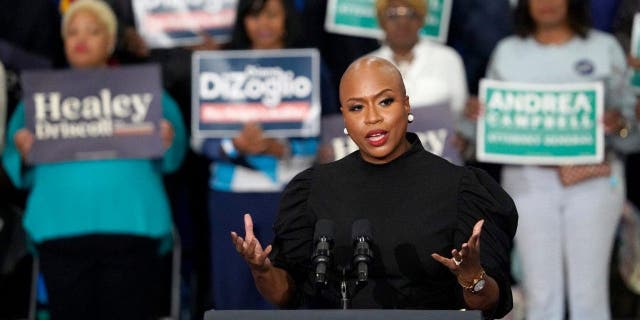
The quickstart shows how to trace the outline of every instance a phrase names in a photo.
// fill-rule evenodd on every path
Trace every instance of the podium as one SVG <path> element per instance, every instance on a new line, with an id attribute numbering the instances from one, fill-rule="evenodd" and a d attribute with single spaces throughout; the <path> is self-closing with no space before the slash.
<path id="1" fill-rule="evenodd" d="M 314 310 L 210 310 L 205 313 L 204 320 L 241 320 L 245 319 L 252 320 L 355 320 L 439 320 L 445 319 L 450 320 L 482 320 L 481 311 L 432 310 L 403 310 L 381 309 L 368 309 L 360 310 L 356 309 L 340 310 L 319 310 Z"/>

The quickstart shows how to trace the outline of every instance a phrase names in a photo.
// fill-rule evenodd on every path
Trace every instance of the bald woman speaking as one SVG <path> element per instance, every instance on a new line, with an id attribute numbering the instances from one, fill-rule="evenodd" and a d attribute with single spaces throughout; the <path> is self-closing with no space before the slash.
<path id="1" fill-rule="evenodd" d="M 354 221 L 365 219 L 370 222 L 372 238 L 368 282 L 358 282 L 357 290 L 351 291 L 351 307 L 358 309 L 368 308 L 403 309 L 458 309 L 465 308 L 482 310 L 486 318 L 503 317 L 512 307 L 509 274 L 509 256 L 517 224 L 517 213 L 513 200 L 485 173 L 477 169 L 460 167 L 426 151 L 416 135 L 407 131 L 408 124 L 414 120 L 400 73 L 391 63 L 381 58 L 365 57 L 355 61 L 345 72 L 340 82 L 340 99 L 346 132 L 360 149 L 340 160 L 307 169 L 291 181 L 284 192 L 274 229 L 275 237 L 271 245 L 264 247 L 253 234 L 251 215 L 245 215 L 245 237 L 231 232 L 233 244 L 249 265 L 258 289 L 267 300 L 276 305 L 289 308 L 339 308 L 341 301 L 335 285 L 319 286 L 314 283 L 315 270 L 311 256 L 314 251 L 314 231 L 317 220 L 326 219 L 335 223 L 332 257 L 328 273 L 329 281 L 339 282 L 342 268 L 348 270 L 354 253 L 351 229 Z"/>

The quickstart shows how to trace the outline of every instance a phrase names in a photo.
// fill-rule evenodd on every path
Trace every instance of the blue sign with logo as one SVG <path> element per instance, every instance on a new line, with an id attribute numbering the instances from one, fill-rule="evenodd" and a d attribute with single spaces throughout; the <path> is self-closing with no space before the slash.
<path id="1" fill-rule="evenodd" d="M 35 139 L 33 147 L 27 158 L 30 163 L 37 163 L 110 158 L 160 158 L 164 152 L 160 135 L 160 122 L 162 118 L 162 96 L 160 68 L 156 65 L 127 66 L 129 67 L 74 70 L 25 72 L 22 76 L 25 110 L 25 125 L 33 134 Z"/>
<path id="2" fill-rule="evenodd" d="M 273 137 L 299 137 L 318 136 L 320 128 L 319 76 L 319 52 L 315 49 L 289 49 L 287 50 L 246 50 L 211 52 L 197 52 L 193 55 L 192 78 L 192 127 L 193 135 L 199 137 L 231 137 L 236 135 L 247 122 L 258 122 L 267 134 Z"/>
<path id="3" fill-rule="evenodd" d="M 131 4 L 135 15 L 137 30 L 144 40 L 147 46 L 151 48 L 165 48 L 199 44 L 204 40 L 201 35 L 205 34 L 220 42 L 225 42 L 230 38 L 235 20 L 237 0 L 200 0 L 186 1 L 164 0 L 132 0 Z"/>

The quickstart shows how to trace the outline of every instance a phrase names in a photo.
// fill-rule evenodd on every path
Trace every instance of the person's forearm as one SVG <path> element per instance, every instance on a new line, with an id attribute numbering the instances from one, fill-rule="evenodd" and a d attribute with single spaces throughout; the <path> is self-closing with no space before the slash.
<path id="1" fill-rule="evenodd" d="M 499 288 L 496 281 L 491 277 L 487 275 L 485 288 L 481 292 L 473 293 L 468 290 L 463 289 L 465 302 L 468 308 L 476 310 L 489 311 L 493 310 L 496 306 L 498 302 L 500 293 Z"/>
<path id="2" fill-rule="evenodd" d="M 295 283 L 289 274 L 283 269 L 272 266 L 265 270 L 252 270 L 252 274 L 254 278 L 254 281 L 258 290 L 265 299 L 271 303 L 280 307 L 286 306 L 289 302 L 295 289 Z"/>

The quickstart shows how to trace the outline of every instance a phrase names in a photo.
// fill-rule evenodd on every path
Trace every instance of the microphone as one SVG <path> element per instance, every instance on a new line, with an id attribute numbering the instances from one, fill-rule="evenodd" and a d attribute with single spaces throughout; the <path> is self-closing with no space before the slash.
<path id="1" fill-rule="evenodd" d="M 319 219 L 315 226 L 314 236 L 315 250 L 313 254 L 312 260 L 315 267 L 315 282 L 318 284 L 326 284 L 327 280 L 326 276 L 327 268 L 331 261 L 331 247 L 333 246 L 334 234 L 334 222 L 326 219 Z"/>
<path id="2" fill-rule="evenodd" d="M 358 282 L 366 282 L 368 278 L 368 266 L 373 258 L 373 252 L 370 248 L 370 244 L 372 237 L 370 221 L 367 219 L 360 219 L 355 221 L 352 226 L 352 238 L 354 247 L 353 264 L 356 266 Z"/>

